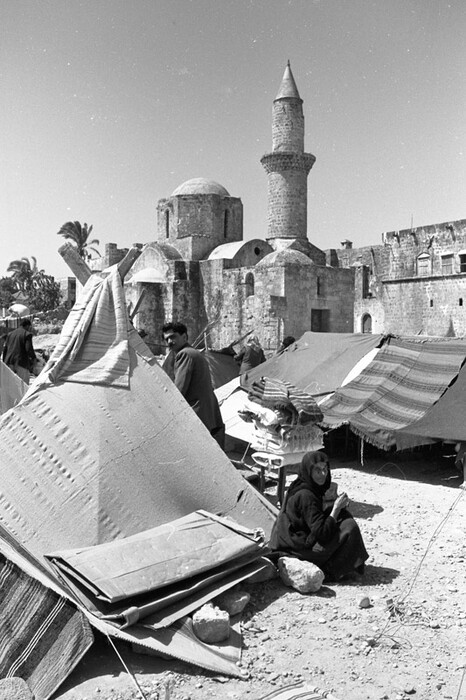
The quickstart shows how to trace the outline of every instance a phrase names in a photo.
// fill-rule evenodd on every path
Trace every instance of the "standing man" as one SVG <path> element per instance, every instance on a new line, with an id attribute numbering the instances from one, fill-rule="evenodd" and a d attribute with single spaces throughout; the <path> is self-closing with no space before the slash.
<path id="1" fill-rule="evenodd" d="M 205 425 L 222 449 L 224 448 L 225 428 L 212 384 L 209 367 L 205 357 L 188 343 L 187 327 L 182 323 L 171 322 L 163 325 L 162 330 L 164 339 L 174 357 L 173 371 L 175 384 L 188 403 Z"/>
<path id="2" fill-rule="evenodd" d="M 32 325 L 30 319 L 25 319 L 21 321 L 20 326 L 9 334 L 6 339 L 3 347 L 2 360 L 27 384 L 29 384 L 30 374 L 32 370 L 34 361 L 37 359 L 33 348 L 32 339 Z"/>

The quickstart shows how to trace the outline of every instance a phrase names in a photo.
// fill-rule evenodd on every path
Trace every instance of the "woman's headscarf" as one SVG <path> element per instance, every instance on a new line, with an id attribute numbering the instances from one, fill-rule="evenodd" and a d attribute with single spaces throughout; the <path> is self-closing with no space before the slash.
<path id="1" fill-rule="evenodd" d="M 321 463 L 325 463 L 329 466 L 329 461 L 328 457 L 324 452 L 318 451 L 308 452 L 303 456 L 298 473 L 298 477 L 291 485 L 288 490 L 285 503 L 291 495 L 302 489 L 309 490 L 321 499 L 329 487 L 331 482 L 331 476 L 329 467 L 327 477 L 323 485 L 317 484 L 312 477 L 312 470 L 315 465 Z"/>
<path id="2" fill-rule="evenodd" d="M 253 335 L 254 336 L 250 336 L 246 343 L 254 349 L 254 350 L 259 351 L 263 348 L 262 347 L 259 340 L 257 336 Z"/>

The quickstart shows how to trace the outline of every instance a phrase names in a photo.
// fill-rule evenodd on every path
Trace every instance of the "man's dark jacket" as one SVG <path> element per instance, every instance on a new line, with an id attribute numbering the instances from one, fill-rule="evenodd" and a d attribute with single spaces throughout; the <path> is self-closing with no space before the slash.
<path id="1" fill-rule="evenodd" d="M 8 335 L 3 348 L 3 361 L 8 365 L 13 366 L 18 365 L 31 371 L 36 356 L 33 349 L 32 340 L 32 332 L 24 327 L 20 326 Z"/>

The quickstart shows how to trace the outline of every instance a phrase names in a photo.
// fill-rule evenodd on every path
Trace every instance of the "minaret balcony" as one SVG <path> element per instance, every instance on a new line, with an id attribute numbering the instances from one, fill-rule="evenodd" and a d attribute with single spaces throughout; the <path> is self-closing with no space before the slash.
<path id="1" fill-rule="evenodd" d="M 301 171 L 308 174 L 314 164 L 316 159 L 315 156 L 309 153 L 300 153 L 282 151 L 265 154 L 260 161 L 267 173 L 280 172 L 288 170 Z"/>

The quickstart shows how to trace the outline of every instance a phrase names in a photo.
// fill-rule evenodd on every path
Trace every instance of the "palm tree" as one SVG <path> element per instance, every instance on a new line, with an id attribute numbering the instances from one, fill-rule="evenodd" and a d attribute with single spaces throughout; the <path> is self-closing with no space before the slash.
<path id="1" fill-rule="evenodd" d="M 92 256 L 92 252 L 100 256 L 100 251 L 93 246 L 99 245 L 99 240 L 96 239 L 88 240 L 93 228 L 93 226 L 86 223 L 82 224 L 78 221 L 69 221 L 62 225 L 57 235 L 62 235 L 66 240 L 70 240 L 76 247 L 78 253 L 83 260 L 90 260 Z"/>
<path id="2" fill-rule="evenodd" d="M 40 286 L 41 279 L 45 275 L 44 270 L 39 270 L 37 264 L 37 259 L 32 255 L 30 260 L 26 257 L 11 261 L 7 269 L 7 272 L 13 272 L 12 277 L 19 291 L 26 293 L 26 294 L 35 287 Z"/>

